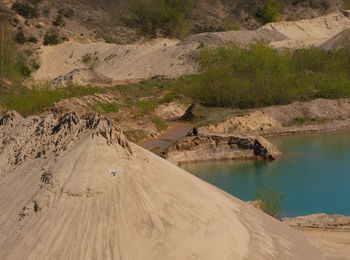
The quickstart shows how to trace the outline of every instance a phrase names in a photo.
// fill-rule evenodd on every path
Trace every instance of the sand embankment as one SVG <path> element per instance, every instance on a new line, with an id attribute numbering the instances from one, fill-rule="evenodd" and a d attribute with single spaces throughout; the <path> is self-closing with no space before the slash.
<path id="1" fill-rule="evenodd" d="M 278 221 L 266 215 L 234 197 L 202 181 L 174 165 L 127 141 L 116 124 L 96 115 L 77 116 L 74 112 L 59 117 L 52 114 L 45 116 L 23 118 L 15 112 L 9 112 L 0 119 L 0 203 L 2 207 L 0 214 L 0 259 L 189 259 L 320 259 L 331 258 L 318 243 Z M 119 170 L 115 177 L 108 170 Z"/>
<path id="2" fill-rule="evenodd" d="M 85 44 L 71 41 L 55 46 L 41 46 L 40 67 L 33 75 L 34 79 L 38 81 L 50 81 L 55 79 L 55 85 L 59 81 L 70 79 L 85 84 L 89 79 L 96 83 L 106 84 L 110 82 L 124 82 L 162 76 L 167 77 L 174 77 L 197 72 L 197 67 L 194 56 L 202 46 L 216 46 L 233 41 L 240 45 L 245 46 L 257 40 L 265 40 L 275 47 L 299 48 L 314 45 L 318 46 L 344 30 L 350 28 L 350 19 L 347 12 L 335 12 L 328 15 L 313 19 L 287 22 L 270 23 L 257 30 L 230 31 L 226 32 L 203 33 L 190 36 L 183 40 L 158 39 L 142 44 L 120 45 L 101 42 Z M 86 71 L 87 67 L 91 71 L 91 75 Z"/>

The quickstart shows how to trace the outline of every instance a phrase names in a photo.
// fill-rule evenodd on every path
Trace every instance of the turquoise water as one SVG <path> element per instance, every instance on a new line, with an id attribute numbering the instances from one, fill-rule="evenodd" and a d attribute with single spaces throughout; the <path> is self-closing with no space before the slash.
<path id="1" fill-rule="evenodd" d="M 236 161 L 212 162 L 184 165 L 183 168 L 200 178 L 220 188 L 245 201 L 253 200 L 254 196 L 259 188 L 274 187 L 281 187 L 281 191 L 286 194 L 286 210 L 283 215 L 290 217 L 322 212 L 329 214 L 337 214 L 350 215 L 350 131 L 341 133 L 323 134 L 304 136 L 297 136 L 281 137 L 270 139 L 283 153 L 282 157 L 273 162 L 257 161 Z"/>

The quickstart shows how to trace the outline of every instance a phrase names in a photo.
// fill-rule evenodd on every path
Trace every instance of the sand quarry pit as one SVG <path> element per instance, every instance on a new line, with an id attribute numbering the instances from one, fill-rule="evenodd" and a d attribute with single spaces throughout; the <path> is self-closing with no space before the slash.
<path id="1" fill-rule="evenodd" d="M 3 141 L 0 145 L 0 201 L 2 208 L 0 215 L 0 259 L 206 259 L 327 259 L 331 259 L 324 244 L 321 251 L 319 244 L 284 224 L 262 213 L 246 203 L 202 181 L 174 165 L 127 141 L 116 124 L 95 114 L 82 116 L 71 113 L 61 116 L 49 115 L 23 118 L 13 110 L 0 118 L 0 136 Z M 115 177 L 108 170 L 118 170 Z"/>
<path id="2" fill-rule="evenodd" d="M 349 12 L 336 12 L 318 18 L 298 21 L 270 23 L 257 30 L 249 31 L 231 31 L 225 32 L 203 33 L 190 36 L 184 40 L 158 39 L 141 44 L 121 45 L 100 42 L 90 43 L 68 42 L 55 46 L 43 46 L 40 55 L 40 69 L 33 76 L 36 81 L 51 81 L 58 77 L 69 78 L 75 76 L 78 83 L 84 82 L 86 78 L 94 78 L 94 83 L 99 83 L 95 75 L 100 75 L 101 83 L 110 82 L 126 82 L 130 80 L 138 80 L 149 79 L 153 77 L 176 77 L 197 72 L 197 68 L 194 58 L 201 46 L 216 46 L 231 42 L 235 42 L 244 47 L 257 40 L 262 40 L 270 42 L 271 46 L 278 48 L 299 48 L 311 46 L 318 46 L 350 27 Z M 78 71 L 90 69 L 92 74 L 90 76 Z M 80 74 L 84 74 L 82 80 L 78 79 Z"/>

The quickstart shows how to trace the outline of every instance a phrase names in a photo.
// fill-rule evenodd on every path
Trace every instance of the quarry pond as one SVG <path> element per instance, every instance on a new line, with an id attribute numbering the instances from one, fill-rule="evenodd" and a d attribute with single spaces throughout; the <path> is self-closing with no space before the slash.
<path id="1" fill-rule="evenodd" d="M 272 162 L 260 161 L 222 161 L 188 164 L 181 167 L 203 180 L 208 182 L 245 201 L 253 200 L 256 193 L 260 188 L 265 189 L 269 187 L 280 187 L 282 192 L 286 194 L 286 209 L 283 215 L 290 217 L 319 213 L 350 215 L 350 131 L 312 135 L 277 137 L 268 139 L 277 146 L 283 153 L 282 157 Z"/>

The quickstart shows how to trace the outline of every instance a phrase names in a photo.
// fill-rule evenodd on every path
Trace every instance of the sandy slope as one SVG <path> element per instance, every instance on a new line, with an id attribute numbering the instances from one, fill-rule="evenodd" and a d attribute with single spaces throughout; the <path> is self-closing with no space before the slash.
<path id="1" fill-rule="evenodd" d="M 43 46 L 42 49 L 40 69 L 34 73 L 34 79 L 50 81 L 59 76 L 66 75 L 76 69 L 91 67 L 100 75 L 115 81 L 120 81 L 140 79 L 147 79 L 158 76 L 175 77 L 185 74 L 195 72 L 196 68 L 193 57 L 198 50 L 201 43 L 205 45 L 219 45 L 227 42 L 234 41 L 242 45 L 246 45 L 258 39 L 267 40 L 274 47 L 281 47 L 298 48 L 313 45 L 318 46 L 345 29 L 350 28 L 349 14 L 345 12 L 335 12 L 325 16 L 313 19 L 289 22 L 281 22 L 268 24 L 256 31 L 241 31 L 206 33 L 199 34 L 190 36 L 182 41 L 165 39 L 157 39 L 144 44 L 121 45 L 109 44 L 102 42 L 85 44 L 76 42 L 68 42 L 55 46 Z M 95 61 L 87 65 L 82 62 L 82 57 L 89 53 Z"/>
<path id="2" fill-rule="evenodd" d="M 116 124 L 94 115 L 79 118 L 73 113 L 58 118 L 53 115 L 23 119 L 16 113 L 10 112 L 0 119 L 0 203 L 2 207 L 0 214 L 0 259 L 189 259 L 324 259 L 326 256 L 318 245 L 310 243 L 309 238 L 230 195 L 204 182 L 164 160 L 126 141 Z M 107 172 L 111 169 L 121 170 L 115 177 Z"/>

